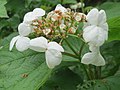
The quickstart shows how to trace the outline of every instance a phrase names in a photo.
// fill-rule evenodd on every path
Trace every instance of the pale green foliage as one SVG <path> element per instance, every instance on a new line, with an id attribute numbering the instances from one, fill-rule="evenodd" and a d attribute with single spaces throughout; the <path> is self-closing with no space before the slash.
<path id="1" fill-rule="evenodd" d="M 7 3 L 6 0 L 0 0 L 0 17 L 4 18 L 3 17 L 5 18 L 8 17 L 6 9 L 4 5 Z"/>
<path id="2" fill-rule="evenodd" d="M 4 48 L 0 49 L 0 80 L 0 90 L 38 90 L 45 82 L 51 73 L 51 71 L 46 65 L 44 55 L 43 53 L 39 53 L 31 51 L 29 51 L 29 50 L 23 53 L 19 52 L 15 50 L 12 52 L 8 51 L 8 45 L 7 45 L 9 41 L 13 35 L 10 35 L 9 37 L 3 40 L 3 47 Z"/>

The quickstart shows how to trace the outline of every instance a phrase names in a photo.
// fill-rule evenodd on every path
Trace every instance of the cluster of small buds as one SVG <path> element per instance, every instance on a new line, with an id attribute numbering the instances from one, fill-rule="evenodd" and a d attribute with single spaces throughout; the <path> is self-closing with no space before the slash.
<path id="1" fill-rule="evenodd" d="M 34 20 L 32 24 L 31 24 L 34 28 L 35 33 L 40 36 L 43 35 L 44 35 L 48 38 L 64 37 L 68 35 L 66 34 L 74 34 L 76 31 L 80 22 L 85 22 L 86 19 L 85 16 L 86 18 L 85 14 L 72 11 L 68 8 L 68 9 L 65 8 L 59 4 L 58 4 L 55 9 L 55 10 L 52 11 L 48 13 L 46 17 L 43 17 L 39 19 Z"/>

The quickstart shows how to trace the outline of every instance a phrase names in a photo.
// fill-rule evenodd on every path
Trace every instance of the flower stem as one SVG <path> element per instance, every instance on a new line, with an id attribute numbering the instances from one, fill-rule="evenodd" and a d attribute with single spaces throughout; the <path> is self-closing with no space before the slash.
<path id="1" fill-rule="evenodd" d="M 67 52 L 63 52 L 64 55 L 70 56 L 74 58 L 79 59 L 79 57 L 73 54 Z"/>
<path id="2" fill-rule="evenodd" d="M 82 13 L 84 13 L 84 5 L 83 7 L 84 0 L 80 0 L 81 4 Z"/>
<path id="3" fill-rule="evenodd" d="M 91 80 L 91 78 L 88 71 L 85 66 L 84 64 L 81 64 L 85 72 L 88 79 L 89 80 Z"/>
<path id="4" fill-rule="evenodd" d="M 94 67 L 95 73 L 95 77 L 96 79 L 100 79 L 101 77 L 101 67 L 99 66 L 100 67 L 96 66 Z"/>
<path id="5" fill-rule="evenodd" d="M 79 58 L 81 59 L 82 50 L 83 50 L 85 43 L 83 42 L 80 48 L 79 53 Z"/>
<path id="6" fill-rule="evenodd" d="M 67 44 L 69 47 L 75 54 L 76 55 L 78 56 L 79 55 L 74 49 L 71 45 L 67 40 L 68 39 L 64 39 Z"/>
<path id="7" fill-rule="evenodd" d="M 94 75 L 93 71 L 92 70 L 92 65 L 89 65 L 89 72 L 91 79 L 91 80 L 95 78 Z"/>

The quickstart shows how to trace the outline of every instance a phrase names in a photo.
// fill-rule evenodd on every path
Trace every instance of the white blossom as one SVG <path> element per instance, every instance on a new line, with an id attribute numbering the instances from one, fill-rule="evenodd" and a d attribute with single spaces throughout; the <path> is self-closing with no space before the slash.
<path id="1" fill-rule="evenodd" d="M 32 39 L 30 42 L 30 49 L 31 49 L 38 52 L 45 52 L 46 62 L 49 68 L 51 68 L 51 69 L 60 64 L 62 59 L 62 53 L 60 52 L 64 52 L 64 48 L 63 50 L 62 45 L 61 47 L 58 43 L 54 42 L 50 42 L 48 43 L 47 39 L 43 37 L 37 37 L 39 38 Z"/>
<path id="2" fill-rule="evenodd" d="M 97 11 L 99 10 L 96 9 L 92 9 L 88 14 L 86 17 L 87 21 L 87 24 L 86 22 L 84 28 L 83 32 L 83 36 L 84 40 L 90 44 L 94 44 L 96 46 L 101 46 L 105 41 L 106 39 L 107 41 L 108 35 L 108 25 L 106 21 L 106 15 L 104 10 Z"/>
<path id="3" fill-rule="evenodd" d="M 55 9 L 56 12 L 57 10 L 63 12 L 61 13 L 67 12 L 67 9 L 60 4 L 58 4 Z"/>
<path id="4" fill-rule="evenodd" d="M 86 43 L 87 42 L 89 46 L 89 48 L 91 52 L 85 54 L 82 58 L 81 63 L 88 64 L 92 64 L 96 66 L 101 66 L 105 65 L 105 61 L 101 54 L 100 55 L 100 51 L 99 49 L 102 44 L 103 46 L 103 44 L 108 37 L 108 25 L 106 21 L 106 15 L 104 10 L 97 11 L 99 10 L 97 9 L 92 9 L 88 14 L 86 17 L 87 21 L 87 23 L 85 23 L 83 33 L 83 37 Z"/>
<path id="5" fill-rule="evenodd" d="M 86 64 L 91 64 L 97 66 L 101 66 L 105 65 L 105 60 L 104 59 L 99 52 L 88 52 L 90 53 L 86 53 L 82 58 L 81 63 Z"/>
<path id="6" fill-rule="evenodd" d="M 23 51 L 28 49 L 29 47 L 29 43 L 30 39 L 28 37 L 24 37 L 30 34 L 31 32 L 31 28 L 27 25 L 29 24 L 22 23 L 21 24 L 20 23 L 18 27 L 19 35 L 15 37 L 14 36 L 10 43 L 9 51 L 10 50 L 11 51 L 15 43 L 16 45 L 16 49 L 19 51 Z"/>
<path id="7" fill-rule="evenodd" d="M 32 23 L 32 21 L 37 19 L 45 15 L 45 11 L 43 9 L 39 8 L 35 8 L 32 12 L 29 12 L 25 14 L 23 22 L 30 24 Z"/>

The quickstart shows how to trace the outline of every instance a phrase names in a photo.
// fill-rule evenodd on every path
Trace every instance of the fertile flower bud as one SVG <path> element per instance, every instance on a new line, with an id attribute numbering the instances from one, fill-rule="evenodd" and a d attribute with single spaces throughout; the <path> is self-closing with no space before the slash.
<path id="1" fill-rule="evenodd" d="M 66 25 L 64 24 L 60 24 L 60 28 L 61 30 L 65 29 Z"/>
<path id="2" fill-rule="evenodd" d="M 76 28 L 75 27 L 71 27 L 69 30 L 69 33 L 74 34 L 76 32 Z"/>
<path id="3" fill-rule="evenodd" d="M 51 29 L 47 28 L 48 29 L 43 29 L 43 33 L 46 35 L 48 35 L 51 31 Z"/>
<path id="4" fill-rule="evenodd" d="M 83 14 L 81 13 L 76 13 L 74 17 L 76 21 L 79 21 L 77 22 L 81 21 L 82 17 Z"/>

